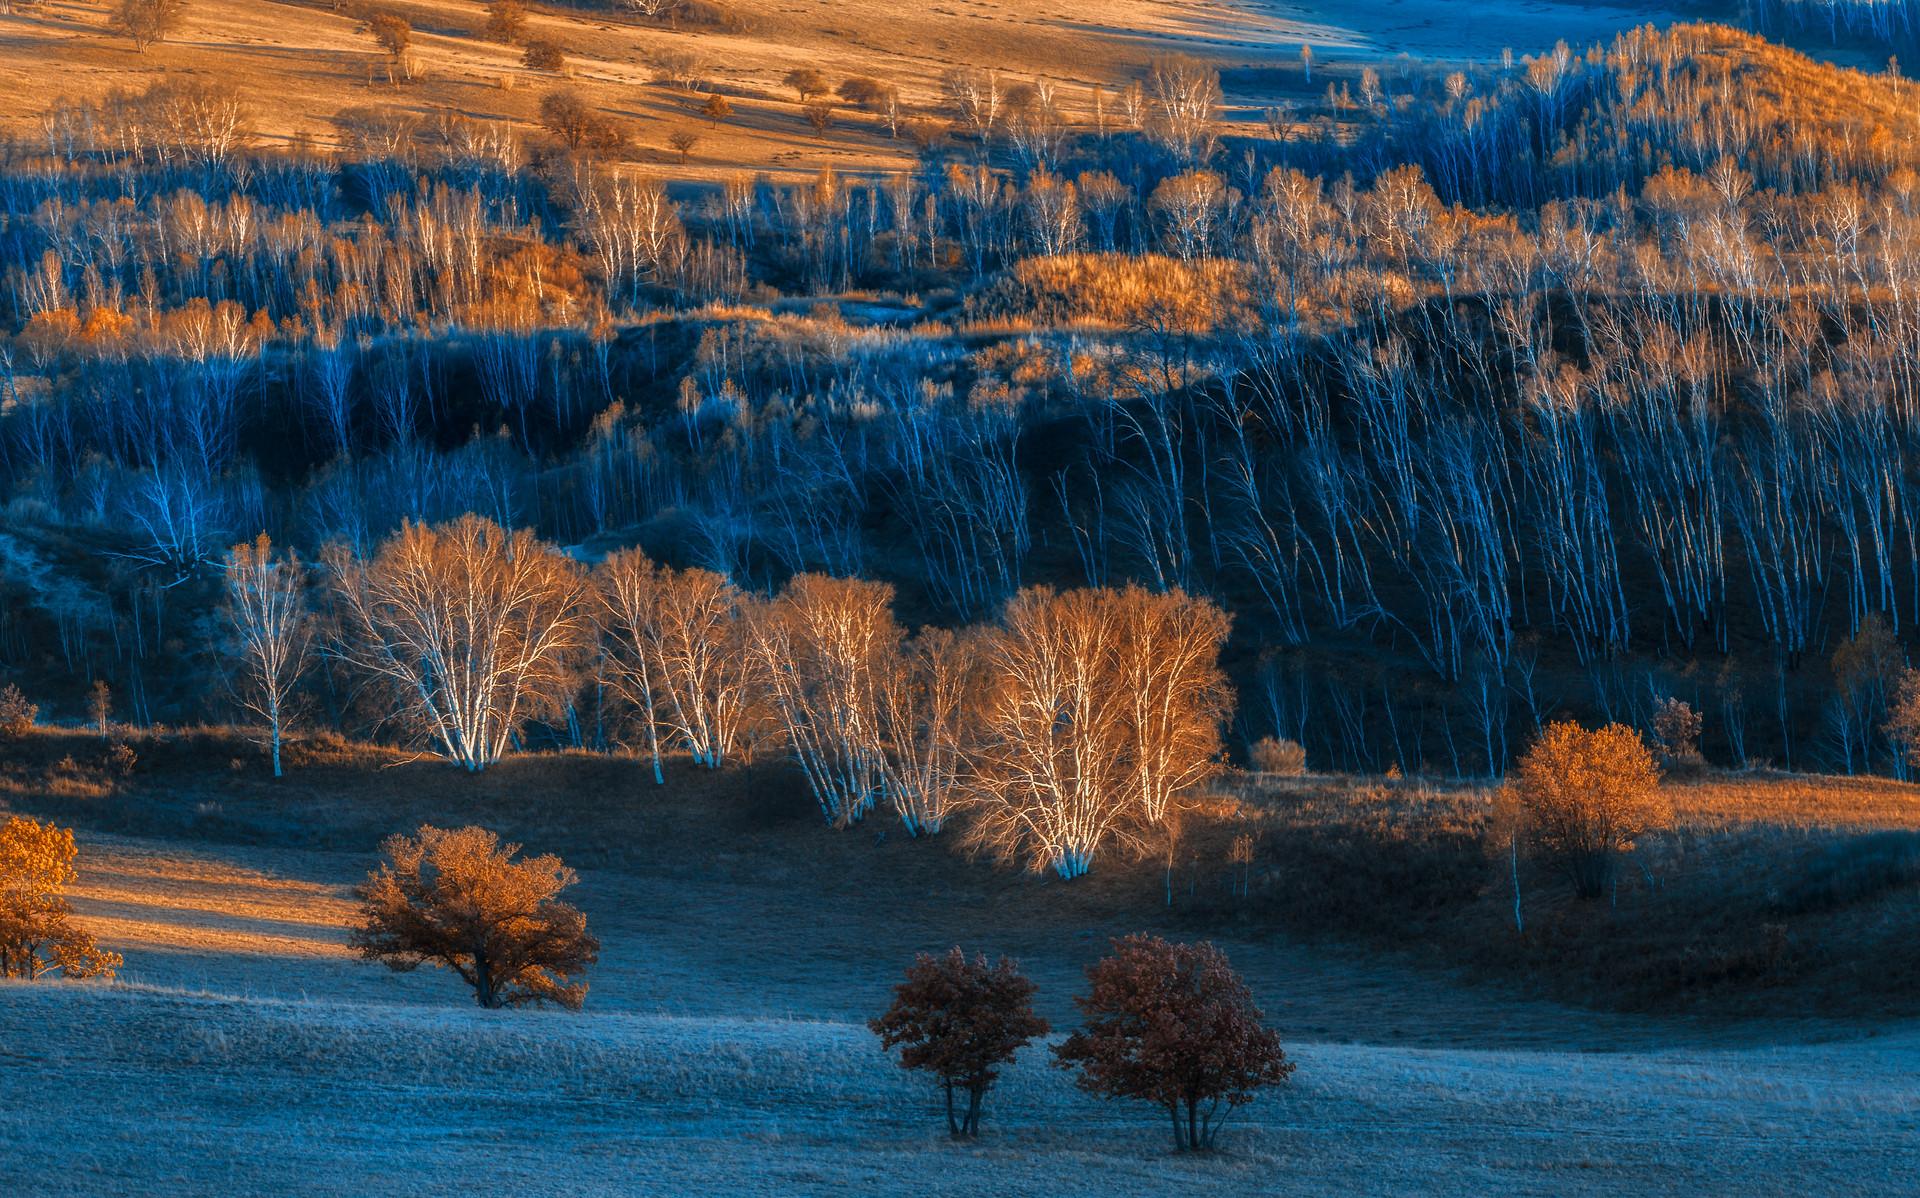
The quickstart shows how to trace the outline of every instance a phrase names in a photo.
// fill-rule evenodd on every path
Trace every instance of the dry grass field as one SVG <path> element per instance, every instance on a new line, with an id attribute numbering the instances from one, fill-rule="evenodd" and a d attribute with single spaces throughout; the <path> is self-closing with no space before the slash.
<path id="1" fill-rule="evenodd" d="M 732 5 L 742 28 L 682 28 L 638 23 L 605 9 L 535 8 L 526 35 L 562 46 L 570 59 L 565 77 L 524 67 L 519 48 L 486 40 L 484 5 L 475 0 L 396 0 L 384 6 L 411 21 L 418 78 L 396 86 L 387 81 L 382 54 L 352 16 L 315 0 L 201 0 L 190 5 L 180 34 L 143 52 L 107 29 L 109 6 L 90 0 L 51 0 L 29 12 L 0 13 L 0 93 L 32 101 L 4 106 L 0 119 L 30 128 L 47 100 L 145 86 L 161 76 L 231 83 L 257 111 L 262 145 L 282 144 L 302 136 L 330 144 L 339 112 L 374 105 L 429 116 L 443 110 L 530 126 L 541 95 L 563 84 L 628 124 L 635 136 L 634 163 L 671 169 L 677 179 L 717 178 L 740 169 L 806 175 L 827 164 L 844 171 L 897 169 L 914 161 L 909 141 L 890 139 L 876 117 L 843 107 L 831 131 L 817 135 L 782 78 L 796 67 L 816 67 L 834 80 L 867 75 L 896 84 L 909 106 L 936 107 L 943 73 L 960 66 L 995 66 L 1012 79 L 1045 76 L 1059 83 L 1069 115 L 1089 121 L 1091 87 L 1120 88 L 1157 53 L 1187 52 L 1220 64 L 1227 83 L 1228 118 L 1254 122 L 1275 99 L 1316 97 L 1330 72 L 1351 75 L 1353 64 L 1398 57 L 1484 59 L 1545 49 L 1562 37 L 1576 47 L 1639 23 L 1674 19 L 1671 5 L 1546 0 L 1396 0 L 1375 4 L 1282 3 L 1275 0 L 1108 0 L 1089 6 L 1054 0 L 962 0 L 926 5 L 897 0 L 743 0 Z M 653 62 L 664 52 L 696 55 L 704 88 L 730 97 L 734 115 L 713 125 L 696 112 L 705 97 L 653 82 Z M 702 140 L 684 166 L 665 138 L 683 126 L 700 132 Z M 1303 79 L 1298 52 L 1303 41 L 1316 47 L 1316 83 Z"/>

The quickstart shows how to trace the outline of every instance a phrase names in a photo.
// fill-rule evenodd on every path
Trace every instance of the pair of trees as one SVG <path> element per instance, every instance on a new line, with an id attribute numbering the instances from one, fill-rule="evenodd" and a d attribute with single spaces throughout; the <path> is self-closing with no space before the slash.
<path id="1" fill-rule="evenodd" d="M 1223 953 L 1208 941 L 1190 946 L 1139 933 L 1113 942 L 1113 954 L 1088 967 L 1089 994 L 1074 999 L 1087 1023 L 1052 1050 L 1057 1066 L 1078 1069 L 1077 1085 L 1094 1094 L 1151 1101 L 1169 1112 L 1176 1151 L 1211 1149 L 1227 1112 L 1251 1102 L 1260 1089 L 1284 1082 L 1294 1069 L 1244 983 Z M 1021 1048 L 1050 1028 L 1031 1008 L 1036 986 L 1005 956 L 990 964 L 984 953 L 971 959 L 957 946 L 942 958 L 921 954 L 909 969 L 889 1009 L 869 1024 L 886 1050 L 899 1049 L 901 1067 L 931 1074 L 944 1090 L 949 1131 L 957 1138 L 977 1137 L 985 1095 Z M 964 1111 L 956 1106 L 956 1092 L 965 1098 Z"/>
<path id="2" fill-rule="evenodd" d="M 34 980 L 55 971 L 68 978 L 111 978 L 122 963 L 120 955 L 99 948 L 91 935 L 72 921 L 72 909 L 63 892 L 78 877 L 73 865 L 77 852 L 71 830 L 15 815 L 0 824 L 0 977 Z"/>

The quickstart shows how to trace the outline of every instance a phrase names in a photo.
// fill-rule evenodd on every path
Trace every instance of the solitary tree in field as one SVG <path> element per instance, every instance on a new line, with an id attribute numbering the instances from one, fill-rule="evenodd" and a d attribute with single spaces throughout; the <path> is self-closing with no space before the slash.
<path id="1" fill-rule="evenodd" d="M 299 681 L 308 663 L 312 622 L 306 603 L 305 569 L 292 553 L 276 557 L 264 532 L 252 544 L 238 544 L 230 552 L 226 570 L 226 614 L 241 673 L 240 698 L 245 707 L 267 723 L 274 777 L 282 777 L 282 739 Z"/>
<path id="2" fill-rule="evenodd" d="M 411 23 L 397 13 L 375 9 L 366 12 L 362 18 L 362 30 L 372 37 L 387 56 L 387 69 L 389 84 L 404 73 L 406 54 L 410 46 L 412 31 Z"/>
<path id="3" fill-rule="evenodd" d="M 899 1047 L 902 1068 L 931 1073 L 944 1089 L 949 1131 L 956 1139 L 978 1136 L 984 1096 L 998 1078 L 998 1067 L 1012 1061 L 1021 1047 L 1049 1030 L 1047 1022 L 1032 1011 L 1033 985 L 1007 957 L 990 964 L 984 953 L 970 960 L 957 945 L 942 958 L 920 953 L 906 974 L 889 1009 L 869 1025 L 888 1051 Z M 967 1096 L 965 1112 L 956 1109 L 956 1093 Z"/>
<path id="4" fill-rule="evenodd" d="M 586 582 L 576 563 L 525 531 L 510 532 L 471 514 L 441 526 L 407 523 L 368 560 L 336 547 L 327 553 L 342 630 L 335 652 L 366 681 L 382 688 L 391 709 L 467 770 L 477 772 L 501 758 L 523 721 L 559 711 L 572 687 L 576 654 L 588 631 L 580 608 Z"/>
<path id="5" fill-rule="evenodd" d="M 526 7 L 523 0 L 491 0 L 487 5 L 488 18 L 485 28 L 486 35 L 492 40 L 507 44 L 518 43 L 524 35 L 527 19 Z"/>
<path id="6" fill-rule="evenodd" d="M 624 148 L 627 139 L 619 127 L 571 90 L 557 90 L 543 97 L 539 106 L 540 124 L 570 151 L 587 153 L 614 154 Z"/>
<path id="7" fill-rule="evenodd" d="M 120 955 L 98 949 L 90 935 L 71 922 L 72 909 L 62 893 L 77 878 L 73 865 L 76 853 L 72 831 L 17 815 L 0 824 L 0 977 L 34 979 L 55 971 L 69 978 L 111 977 L 122 962 Z"/>
<path id="8" fill-rule="evenodd" d="M 1088 1022 L 1054 1050 L 1059 1066 L 1079 1069 L 1079 1087 L 1105 1096 L 1143 1099 L 1159 1104 L 1170 1114 L 1176 1150 L 1211 1149 L 1228 1111 L 1252 1101 L 1259 1089 L 1284 1082 L 1294 1069 L 1244 983 L 1221 951 L 1210 943 L 1174 944 L 1150 935 L 1138 934 L 1114 941 L 1114 954 L 1088 967 L 1089 995 L 1074 1000 Z"/>
<path id="9" fill-rule="evenodd" d="M 786 86 L 794 90 L 800 102 L 804 103 L 816 97 L 827 95 L 831 88 L 825 76 L 818 70 L 811 68 L 796 68 L 788 73 L 783 80 Z"/>
<path id="10" fill-rule="evenodd" d="M 583 1003 L 588 986 L 575 976 L 597 961 L 599 946 L 580 911 L 557 897 L 578 878 L 552 854 L 516 860 L 519 844 L 500 845 L 496 834 L 479 826 L 448 830 L 423 825 L 415 837 L 394 834 L 383 843 L 384 862 L 358 891 L 363 903 L 360 922 L 352 931 L 349 944 L 364 957 L 405 973 L 427 962 L 452 970 L 473 988 L 478 1005 L 488 1009 L 551 1002 L 576 1011 Z"/>
<path id="11" fill-rule="evenodd" d="M 670 147 L 677 153 L 682 164 L 687 162 L 691 153 L 700 143 L 700 134 L 696 129 L 681 127 L 670 131 L 667 140 Z"/>
<path id="12" fill-rule="evenodd" d="M 180 27 L 186 8 L 186 0 L 121 0 L 110 20 L 110 27 L 131 39 L 138 50 L 143 52 L 156 42 L 163 42 Z"/>
<path id="13" fill-rule="evenodd" d="M 727 119 L 733 114 L 733 108 L 729 100 L 722 93 L 714 92 L 708 96 L 700 111 L 709 121 L 711 126 L 716 127 L 719 122 Z"/>
<path id="14" fill-rule="evenodd" d="M 1592 732 L 1569 720 L 1550 724 L 1521 760 L 1509 787 L 1532 841 L 1563 867 L 1580 898 L 1600 898 L 1612 879 L 1618 854 L 1632 849 L 1637 838 L 1670 822 L 1671 807 L 1659 786 L 1659 774 L 1651 754 L 1637 732 L 1618 723 Z"/>

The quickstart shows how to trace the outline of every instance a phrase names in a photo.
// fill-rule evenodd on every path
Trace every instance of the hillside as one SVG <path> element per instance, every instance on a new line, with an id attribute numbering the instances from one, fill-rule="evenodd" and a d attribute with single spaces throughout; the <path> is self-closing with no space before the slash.
<path id="1" fill-rule="evenodd" d="M 1116 92 L 1156 54 L 1188 51 L 1218 61 L 1230 74 L 1230 119 L 1257 124 L 1261 110 L 1281 98 L 1315 100 L 1320 88 L 1300 76 L 1298 47 L 1313 44 L 1324 72 L 1351 77 L 1357 64 L 1401 55 L 1468 60 L 1544 50 L 1561 38 L 1580 45 L 1642 22 L 1672 19 L 1673 9 L 1659 4 L 1421 0 L 1342 6 L 1223 0 L 1198 5 L 1157 0 L 1108 0 L 1094 19 L 1057 0 L 962 0 L 929 6 L 901 0 L 805 0 L 780 4 L 742 0 L 713 7 L 727 16 L 718 24 L 652 24 L 609 9 L 540 7 L 530 15 L 527 36 L 565 47 L 571 64 L 565 77 L 523 67 L 520 48 L 486 41 L 484 5 L 476 0 L 397 0 L 380 6 L 412 22 L 419 78 L 399 86 L 388 84 L 377 45 L 341 7 L 293 0 L 209 0 L 189 5 L 181 32 L 143 52 L 106 29 L 108 5 L 50 0 L 0 15 L 0 89 L 17 96 L 84 97 L 115 88 L 137 90 L 160 77 L 229 83 L 257 109 L 256 127 L 270 145 L 305 137 L 330 145 L 340 137 L 333 118 L 357 108 L 390 107 L 430 120 L 441 110 L 532 127 L 540 95 L 562 84 L 631 125 L 640 149 L 634 161 L 687 178 L 718 178 L 737 170 L 806 175 L 827 164 L 842 170 L 898 169 L 915 161 L 911 145 L 889 138 L 873 117 L 848 110 L 825 137 L 812 131 L 783 77 L 797 67 L 818 67 L 834 78 L 869 76 L 897 85 L 913 108 L 939 107 L 942 75 L 955 67 L 989 65 L 1017 77 L 1049 76 L 1061 86 L 1077 119 L 1091 121 L 1090 87 Z M 703 98 L 653 81 L 663 56 L 690 56 L 701 91 L 728 95 L 736 112 L 724 125 L 711 125 L 696 112 Z M 693 162 L 682 165 L 666 143 L 667 132 L 685 125 L 703 133 Z M 31 130 L 36 112 L 18 107 L 0 120 Z"/>

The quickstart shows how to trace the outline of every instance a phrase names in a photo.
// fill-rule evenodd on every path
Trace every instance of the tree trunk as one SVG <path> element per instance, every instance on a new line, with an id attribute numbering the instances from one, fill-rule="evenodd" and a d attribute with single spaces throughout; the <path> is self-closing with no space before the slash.
<path id="1" fill-rule="evenodd" d="M 944 1082 L 947 1121 L 950 1134 L 953 1138 L 960 1138 L 962 1134 L 960 1126 L 955 1118 L 954 1085 L 950 1079 Z"/>

